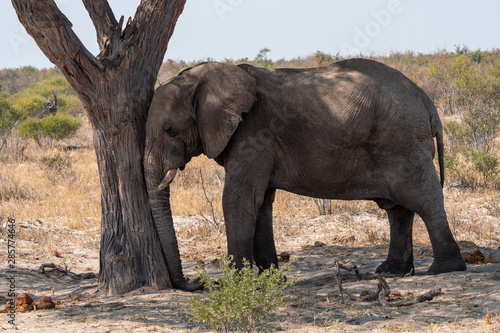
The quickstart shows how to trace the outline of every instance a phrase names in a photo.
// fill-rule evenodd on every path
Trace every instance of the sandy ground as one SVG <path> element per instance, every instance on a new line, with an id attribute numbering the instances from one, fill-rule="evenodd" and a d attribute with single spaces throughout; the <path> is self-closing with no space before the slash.
<path id="1" fill-rule="evenodd" d="M 362 273 L 374 272 L 375 268 L 385 259 L 387 246 L 353 247 L 316 243 L 312 241 L 306 245 L 281 245 L 281 251 L 287 251 L 293 260 L 291 273 L 302 280 L 286 291 L 286 305 L 272 323 L 272 329 L 276 331 L 299 332 L 356 332 L 360 331 L 389 332 L 441 331 L 446 332 L 500 332 L 500 264 L 475 265 L 470 263 L 467 271 L 431 276 L 424 275 L 432 260 L 430 247 L 425 246 L 415 247 L 416 274 L 407 278 L 387 277 L 392 293 L 389 302 L 405 299 L 411 299 L 434 288 L 441 288 L 442 294 L 429 301 L 406 307 L 384 307 L 377 301 L 363 302 L 346 298 L 343 304 L 336 282 L 333 268 L 336 260 L 344 264 L 355 264 Z M 0 331 L 43 332 L 183 332 L 202 332 L 207 330 L 188 319 L 192 317 L 184 305 L 194 294 L 175 290 L 156 291 L 149 288 L 142 288 L 124 295 L 108 297 L 100 296 L 96 291 L 97 282 L 95 278 L 81 280 L 67 275 L 37 273 L 37 269 L 43 263 L 67 264 L 73 273 L 98 272 L 98 251 L 72 248 L 64 253 L 64 262 L 50 254 L 19 254 L 17 261 L 18 270 L 16 284 L 17 292 L 26 292 L 36 299 L 43 296 L 51 296 L 57 305 L 55 309 L 29 312 L 16 314 L 16 327 L 10 325 L 6 314 L 0 314 Z M 364 291 L 377 291 L 377 280 L 358 280 L 353 272 L 342 271 L 343 288 L 351 294 L 357 296 Z M 500 242 L 492 242 L 486 246 L 480 247 L 470 242 L 459 242 L 463 253 L 469 253 L 478 248 L 486 256 L 500 260 Z M 198 248 L 199 254 L 206 253 L 202 260 L 208 271 L 215 277 L 220 271 L 212 261 L 217 256 L 209 244 Z M 187 259 L 183 262 L 186 275 L 194 278 L 201 262 Z M 2 267 L 0 271 L 0 302 L 5 303 L 7 281 L 6 270 Z M 28 241 L 21 241 L 18 246 L 29 246 Z"/>

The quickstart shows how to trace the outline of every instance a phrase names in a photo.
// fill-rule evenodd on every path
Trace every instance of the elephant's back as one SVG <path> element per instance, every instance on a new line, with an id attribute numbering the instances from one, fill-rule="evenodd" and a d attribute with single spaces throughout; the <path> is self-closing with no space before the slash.
<path id="1" fill-rule="evenodd" d="M 410 112 L 415 116 L 420 113 L 426 120 L 439 120 L 439 116 L 432 100 L 421 88 L 399 71 L 391 67 L 377 61 L 359 58 L 355 58 L 337 62 L 331 65 L 331 70 L 336 73 L 350 73 L 350 75 L 361 75 L 373 83 L 370 85 L 376 89 L 380 98 L 390 99 L 385 102 L 398 102 L 405 105 L 406 112 Z"/>

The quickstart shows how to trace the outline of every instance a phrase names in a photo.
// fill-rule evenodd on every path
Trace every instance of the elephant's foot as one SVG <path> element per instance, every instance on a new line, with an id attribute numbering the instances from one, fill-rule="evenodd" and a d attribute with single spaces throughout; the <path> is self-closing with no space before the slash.
<path id="1" fill-rule="evenodd" d="M 173 283 L 173 288 L 176 289 L 187 291 L 191 291 L 192 292 L 204 289 L 204 286 L 201 282 L 199 278 L 198 278 L 192 282 L 185 280 L 183 280 L 179 283 Z"/>
<path id="2" fill-rule="evenodd" d="M 432 264 L 427 273 L 427 274 L 432 275 L 456 271 L 466 271 L 466 265 L 462 257 L 459 256 L 454 258 L 435 258 Z"/>
<path id="3" fill-rule="evenodd" d="M 384 273 L 387 274 L 402 275 L 406 275 L 408 274 L 413 275 L 414 273 L 414 265 L 411 263 L 404 264 L 400 262 L 386 260 L 382 264 L 378 266 L 375 272 L 378 274 Z"/>

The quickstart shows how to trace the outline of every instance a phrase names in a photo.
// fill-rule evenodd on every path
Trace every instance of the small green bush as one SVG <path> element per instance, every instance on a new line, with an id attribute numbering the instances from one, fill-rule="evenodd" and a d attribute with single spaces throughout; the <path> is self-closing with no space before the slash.
<path id="1" fill-rule="evenodd" d="M 18 131 L 18 135 L 23 139 L 27 139 L 31 138 L 34 139 L 41 135 L 42 131 L 41 126 L 41 120 L 39 119 L 33 118 L 29 118 L 26 120 L 19 126 Z"/>
<path id="2" fill-rule="evenodd" d="M 11 101 L 11 96 L 9 93 L 0 91 L 0 151 L 1 151 L 6 141 L 8 136 L 10 136 L 12 130 L 23 118 L 23 113 L 19 110 L 13 107 Z"/>
<path id="3" fill-rule="evenodd" d="M 463 150 L 451 152 L 445 155 L 445 166 L 452 181 L 463 187 L 467 187 L 474 188 L 487 186 L 494 180 L 498 173 L 498 156 L 494 153 L 484 151 L 476 149 L 463 149 Z"/>
<path id="4" fill-rule="evenodd" d="M 474 62 L 478 63 L 478 65 L 482 61 L 484 57 L 483 53 L 479 50 L 478 50 L 474 52 L 473 52 L 471 56 L 471 60 Z"/>
<path id="5" fill-rule="evenodd" d="M 49 116 L 42 119 L 29 118 L 20 125 L 18 129 L 18 134 L 21 138 L 26 139 L 30 138 L 35 139 L 39 137 L 46 137 L 57 141 L 65 138 L 74 135 L 81 125 L 77 119 L 63 115 L 55 115 L 53 116 Z"/>
<path id="6" fill-rule="evenodd" d="M 12 97 L 12 103 L 13 107 L 17 109 L 22 111 L 23 115 L 28 116 L 34 116 L 38 110 L 42 108 L 47 101 L 47 99 L 42 96 L 38 95 L 30 94 L 26 91 L 22 91 Z"/>
<path id="7" fill-rule="evenodd" d="M 279 270 L 274 266 L 258 275 L 254 271 L 248 262 L 244 262 L 244 269 L 238 270 L 231 266 L 233 261 L 223 256 L 220 261 L 220 266 L 223 272 L 217 284 L 209 276 L 203 267 L 198 275 L 207 290 L 205 300 L 193 295 L 188 304 L 188 308 L 194 313 L 193 319 L 203 324 L 208 328 L 218 332 L 231 332 L 238 331 L 255 332 L 259 330 L 267 330 L 271 319 L 275 316 L 278 309 L 283 303 L 283 290 L 295 283 L 294 279 L 286 280 L 285 274 L 289 269 L 289 263 Z"/>
<path id="8" fill-rule="evenodd" d="M 335 56 L 329 53 L 326 53 L 319 50 L 317 50 L 313 55 L 314 62 L 316 66 L 324 66 L 329 65 L 338 61 L 341 59 L 338 52 Z"/>
<path id="9" fill-rule="evenodd" d="M 271 67 L 273 63 L 272 60 L 267 58 L 267 54 L 272 51 L 268 48 L 262 48 L 256 56 L 254 60 L 254 62 L 256 62 L 258 63 L 265 68 L 267 68 Z"/>
<path id="10" fill-rule="evenodd" d="M 452 150 L 457 150 L 462 149 L 470 145 L 471 136 L 471 132 L 470 128 L 462 123 L 455 121 L 448 121 L 443 123 L 443 130 L 446 134 L 449 141 L 449 145 Z"/>
<path id="11" fill-rule="evenodd" d="M 43 134 L 49 137 L 54 140 L 60 140 L 70 136 L 74 135 L 79 128 L 80 128 L 81 124 L 77 119 L 68 116 L 60 115 L 56 115 L 43 118 L 42 123 Z"/>
<path id="12" fill-rule="evenodd" d="M 469 153 L 468 159 L 472 161 L 474 171 L 480 175 L 480 185 L 487 185 L 491 180 L 495 178 L 498 172 L 498 156 L 494 153 L 484 151 L 480 150 L 470 150 Z"/>

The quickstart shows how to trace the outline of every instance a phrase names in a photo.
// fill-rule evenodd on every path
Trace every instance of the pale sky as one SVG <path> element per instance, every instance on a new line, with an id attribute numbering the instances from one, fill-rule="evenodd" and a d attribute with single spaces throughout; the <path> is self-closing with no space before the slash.
<path id="1" fill-rule="evenodd" d="M 500 48 L 500 0 L 490 0 L 307 0 L 188 0 L 180 17 L 165 57 L 177 60 L 198 60 L 231 58 L 235 59 L 247 57 L 253 59 L 260 49 L 267 47 L 272 51 L 267 56 L 274 60 L 282 58 L 288 59 L 312 54 L 317 50 L 343 56 L 365 54 L 385 55 L 392 51 L 432 53 L 443 49 L 454 51 L 456 45 L 466 45 L 472 50 L 480 49 L 485 50 Z M 0 0 L 0 68 L 9 68 L 31 65 L 41 68 L 53 66 L 39 50 L 35 43 L 26 33 L 18 20 L 10 0 Z M 94 28 L 80 0 L 56 0 L 60 8 L 73 24 L 74 30 L 93 55 L 98 53 Z M 126 19 L 134 14 L 140 0 L 109 0 L 118 20 L 122 14 Z"/>

